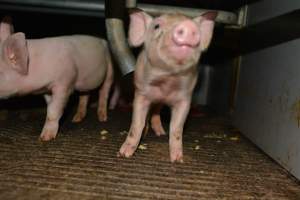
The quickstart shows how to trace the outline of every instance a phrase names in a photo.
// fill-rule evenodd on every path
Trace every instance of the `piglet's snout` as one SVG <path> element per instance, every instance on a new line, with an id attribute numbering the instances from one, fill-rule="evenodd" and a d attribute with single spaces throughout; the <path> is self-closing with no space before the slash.
<path id="1" fill-rule="evenodd" d="M 200 42 L 200 34 L 197 25 L 191 20 L 185 20 L 177 25 L 174 29 L 173 31 L 172 38 L 175 44 L 179 46 L 185 46 L 196 47 Z"/>

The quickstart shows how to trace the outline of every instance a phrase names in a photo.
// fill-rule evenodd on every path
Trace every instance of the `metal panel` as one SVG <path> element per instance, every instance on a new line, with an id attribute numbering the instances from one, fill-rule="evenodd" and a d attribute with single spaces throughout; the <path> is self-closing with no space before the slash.
<path id="1" fill-rule="evenodd" d="M 240 79 L 240 83 L 237 102 L 237 109 L 235 113 L 235 124 L 239 127 L 241 131 L 262 149 L 299 179 L 300 177 L 300 84 L 300 39 L 298 39 L 281 45 L 250 54 L 243 58 Z"/>
<path id="2" fill-rule="evenodd" d="M 292 11 L 300 8 L 300 1 L 298 0 L 284 0 L 286 1 L 278 0 L 265 0 L 252 4 L 249 5 L 248 20 L 248 24 L 254 24 L 262 21 L 267 20 L 280 15 L 284 13 L 290 12 Z"/>

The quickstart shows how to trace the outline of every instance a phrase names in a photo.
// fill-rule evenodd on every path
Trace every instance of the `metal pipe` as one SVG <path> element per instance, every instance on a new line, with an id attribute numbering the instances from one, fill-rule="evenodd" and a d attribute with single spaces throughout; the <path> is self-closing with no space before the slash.
<path id="1" fill-rule="evenodd" d="M 86 10 L 91 10 L 95 11 L 104 10 L 104 3 L 103 1 L 93 2 L 74 0 L 53 0 L 49 1 L 43 0 L 0 0 L 0 4 L 4 4 L 3 3 L 7 4 L 16 5 L 44 7 L 61 8 L 73 9 Z"/>
<path id="2" fill-rule="evenodd" d="M 123 20 L 125 12 L 125 0 L 106 0 L 105 3 L 106 28 L 107 32 L 107 37 L 109 41 L 112 52 L 120 68 L 123 75 L 125 75 L 133 71 L 134 71 L 135 62 L 135 58 L 132 54 L 127 42 L 126 35 L 124 29 L 124 25 Z"/>
<path id="3" fill-rule="evenodd" d="M 53 13 L 68 14 L 86 16 L 104 17 L 104 9 L 105 11 L 104 1 L 92 2 L 86 2 L 75 0 L 68 0 L 70 1 L 62 0 L 54 0 L 50 1 L 42 0 L 0 0 L 0 10 L 10 10 L 38 12 Z"/>
<path id="4" fill-rule="evenodd" d="M 136 6 L 136 0 L 126 0 L 126 8 L 135 8 Z"/>
<path id="5" fill-rule="evenodd" d="M 125 35 L 123 21 L 119 19 L 109 18 L 107 20 L 106 18 L 106 23 L 107 37 L 109 41 L 111 49 L 114 55 L 114 57 L 118 63 L 119 66 L 123 75 L 125 75 L 133 71 L 134 71 L 135 61 L 135 59 L 128 45 L 127 40 Z"/>
<path id="6" fill-rule="evenodd" d="M 143 10 L 153 16 L 158 16 L 162 14 L 174 13 L 178 12 L 186 15 L 192 17 L 196 17 L 210 10 L 205 9 L 180 7 L 168 6 L 158 5 L 146 4 L 138 4 L 138 6 L 137 7 Z M 224 11 L 218 10 L 218 15 L 216 19 L 216 22 L 227 24 L 236 24 L 238 20 L 238 19 L 237 15 L 231 12 Z"/>
<path id="7" fill-rule="evenodd" d="M 3 5 L 3 7 L 0 3 L 0 10 L 13 11 L 29 12 L 44 13 L 56 14 L 69 15 L 81 16 L 94 17 L 104 18 L 105 17 L 104 13 L 104 9 L 102 12 L 97 11 L 79 10 L 66 9 L 56 8 L 51 8 L 43 7 L 43 8 L 32 6 L 25 6 L 7 5 Z"/>

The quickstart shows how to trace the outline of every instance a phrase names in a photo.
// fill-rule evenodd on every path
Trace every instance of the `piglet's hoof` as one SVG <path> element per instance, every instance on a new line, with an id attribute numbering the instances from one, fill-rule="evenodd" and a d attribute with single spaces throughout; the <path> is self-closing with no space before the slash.
<path id="1" fill-rule="evenodd" d="M 121 147 L 118 154 L 118 157 L 124 157 L 128 158 L 132 156 L 134 153 L 136 149 L 136 146 L 130 144 L 125 142 Z"/>
<path id="2" fill-rule="evenodd" d="M 166 135 L 166 133 L 164 129 L 161 125 L 154 124 L 153 123 L 152 128 L 154 131 L 156 135 L 157 136 L 161 136 Z"/>
<path id="3" fill-rule="evenodd" d="M 56 138 L 57 133 L 52 131 L 46 130 L 45 132 L 44 130 L 40 136 L 39 140 L 42 141 L 49 141 Z"/>
<path id="4" fill-rule="evenodd" d="M 82 121 L 84 117 L 82 113 L 76 113 L 73 118 L 72 121 L 74 123 L 78 123 Z"/>
<path id="5" fill-rule="evenodd" d="M 101 111 L 99 112 L 98 113 L 98 120 L 101 122 L 106 122 L 107 120 L 107 114 Z"/>
<path id="6" fill-rule="evenodd" d="M 174 163 L 183 163 L 183 155 L 182 151 L 179 150 L 177 151 L 178 150 L 171 152 L 170 157 L 171 162 Z"/>

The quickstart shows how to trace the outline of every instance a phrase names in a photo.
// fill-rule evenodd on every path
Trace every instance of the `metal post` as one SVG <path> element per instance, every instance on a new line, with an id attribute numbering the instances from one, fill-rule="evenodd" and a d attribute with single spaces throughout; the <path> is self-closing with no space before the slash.
<path id="1" fill-rule="evenodd" d="M 105 11 L 106 21 L 107 37 L 109 41 L 111 48 L 116 60 L 118 63 L 120 68 L 123 75 L 125 75 L 133 71 L 134 71 L 135 61 L 135 59 L 131 52 L 126 39 L 123 20 L 125 11 L 125 1 L 123 0 L 105 0 Z"/>

